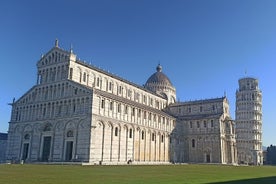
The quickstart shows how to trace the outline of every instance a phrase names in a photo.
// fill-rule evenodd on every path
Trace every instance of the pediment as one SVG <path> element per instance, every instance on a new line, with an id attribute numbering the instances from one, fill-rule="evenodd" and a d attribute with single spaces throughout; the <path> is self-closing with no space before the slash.
<path id="1" fill-rule="evenodd" d="M 74 97 L 80 96 L 91 95 L 93 90 L 89 87 L 80 84 L 70 80 L 69 80 L 58 83 L 56 83 L 44 85 L 35 85 L 22 96 L 17 100 L 14 102 L 18 105 L 29 104 L 31 104 L 44 101 L 54 101 L 58 99 L 56 97 L 52 98 L 48 96 L 54 96 L 54 90 L 56 94 L 57 93 L 62 94 L 62 91 L 66 91 L 66 90 L 70 89 L 72 93 L 71 96 L 76 96 Z M 48 97 L 49 98 L 44 98 L 47 93 Z M 66 97 L 70 98 L 70 95 Z M 39 99 L 36 98 L 38 97 Z"/>
<path id="2" fill-rule="evenodd" d="M 41 67 L 45 66 L 52 65 L 63 62 L 68 62 L 70 57 L 70 52 L 64 50 L 58 47 L 53 47 L 51 50 L 41 57 L 39 61 L 37 63 L 37 67 Z"/>

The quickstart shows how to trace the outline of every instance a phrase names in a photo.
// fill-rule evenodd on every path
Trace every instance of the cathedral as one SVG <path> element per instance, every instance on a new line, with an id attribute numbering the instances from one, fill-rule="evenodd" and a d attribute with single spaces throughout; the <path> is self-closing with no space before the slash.
<path id="1" fill-rule="evenodd" d="M 176 101 L 176 90 L 169 78 L 164 74 L 160 63 L 156 68 L 156 72 L 151 75 L 143 86 L 134 83 L 77 59 L 72 50 L 68 51 L 60 48 L 56 39 L 54 47 L 37 61 L 37 83 L 22 96 L 12 103 L 11 119 L 9 123 L 8 138 L 7 159 L 13 161 L 23 161 L 28 163 L 37 162 L 51 162 L 55 163 L 68 162 L 77 162 L 90 165 L 99 164 L 157 164 L 180 163 L 205 163 L 238 164 L 238 154 L 236 136 L 235 121 L 230 118 L 229 103 L 226 97 L 183 102 Z"/>

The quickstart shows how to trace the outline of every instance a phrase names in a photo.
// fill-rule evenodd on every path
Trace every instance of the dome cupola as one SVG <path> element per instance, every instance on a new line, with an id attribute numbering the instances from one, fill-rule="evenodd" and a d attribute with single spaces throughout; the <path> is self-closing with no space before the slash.
<path id="1" fill-rule="evenodd" d="M 159 63 L 158 66 L 156 68 L 156 72 L 150 76 L 146 82 L 145 87 L 147 89 L 165 97 L 168 101 L 168 103 L 174 103 L 176 98 L 175 89 L 170 80 L 162 71 L 162 67 Z"/>
<path id="2" fill-rule="evenodd" d="M 156 68 L 157 71 L 153 74 L 150 77 L 147 81 L 145 85 L 146 87 L 146 88 L 152 85 L 153 84 L 160 84 L 170 86 L 172 87 L 173 86 L 171 82 L 167 76 L 162 72 L 162 67 L 159 63 L 158 66 Z"/>

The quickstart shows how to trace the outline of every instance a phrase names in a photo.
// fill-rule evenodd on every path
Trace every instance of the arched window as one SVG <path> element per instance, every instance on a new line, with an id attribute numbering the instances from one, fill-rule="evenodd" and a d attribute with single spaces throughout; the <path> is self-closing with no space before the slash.
<path id="1" fill-rule="evenodd" d="M 132 138 L 132 129 L 130 129 L 129 132 L 129 138 Z"/>
<path id="2" fill-rule="evenodd" d="M 110 107 L 109 105 L 111 112 L 113 109 L 113 102 L 111 100 L 110 105 Z"/>
<path id="3" fill-rule="evenodd" d="M 196 140 L 192 139 L 192 147 L 195 148 L 195 141 Z"/>
<path id="4" fill-rule="evenodd" d="M 80 72 L 80 73 L 79 77 L 80 75 L 79 81 L 81 84 L 82 78 L 82 72 Z"/>
<path id="5" fill-rule="evenodd" d="M 141 134 L 141 139 L 144 140 L 144 131 L 142 131 Z"/>
<path id="6" fill-rule="evenodd" d="M 117 109 L 118 113 L 121 113 L 121 104 L 118 104 L 118 108 Z"/>
<path id="7" fill-rule="evenodd" d="M 86 82 L 86 73 L 84 71 L 83 78 L 83 82 Z"/>
<path id="8" fill-rule="evenodd" d="M 115 130 L 115 136 L 118 136 L 118 127 L 116 127 Z"/>
<path id="9" fill-rule="evenodd" d="M 100 83 L 100 81 L 98 77 L 96 83 L 97 87 L 99 87 Z"/>
<path id="10" fill-rule="evenodd" d="M 73 131 L 71 130 L 70 129 L 67 133 L 67 137 L 73 137 Z"/>
<path id="11" fill-rule="evenodd" d="M 44 129 L 44 131 L 51 131 L 52 126 L 50 125 L 52 124 L 47 124 Z"/>
<path id="12" fill-rule="evenodd" d="M 25 134 L 24 138 L 25 140 L 29 140 L 30 139 L 30 135 L 29 134 Z"/>
<path id="13" fill-rule="evenodd" d="M 155 135 L 156 134 L 152 133 L 152 141 L 155 141 Z"/>
<path id="14" fill-rule="evenodd" d="M 101 104 L 101 108 L 104 108 L 105 106 L 105 101 L 106 100 L 102 99 Z"/>
<path id="15" fill-rule="evenodd" d="M 69 79 L 72 79 L 73 73 L 73 68 L 70 68 L 69 73 Z"/>

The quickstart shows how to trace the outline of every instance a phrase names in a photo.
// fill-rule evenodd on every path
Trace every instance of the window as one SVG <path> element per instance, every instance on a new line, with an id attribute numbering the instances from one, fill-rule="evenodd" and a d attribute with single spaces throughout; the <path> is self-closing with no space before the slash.
<path id="1" fill-rule="evenodd" d="M 129 138 L 132 138 L 132 129 L 130 129 L 129 132 Z"/>
<path id="2" fill-rule="evenodd" d="M 44 129 L 44 131 L 51 131 L 52 127 L 52 125 L 51 124 L 47 124 Z"/>
<path id="3" fill-rule="evenodd" d="M 138 93 L 136 93 L 136 98 L 135 98 L 138 102 L 140 98 L 140 94 Z"/>
<path id="4" fill-rule="evenodd" d="M 108 91 L 108 81 L 106 81 L 106 91 Z"/>
<path id="5" fill-rule="evenodd" d="M 67 133 L 67 137 L 73 137 L 73 131 L 71 130 L 70 129 Z"/>
<path id="6" fill-rule="evenodd" d="M 61 115 L 62 107 L 62 103 L 58 108 L 58 115 Z"/>
<path id="7" fill-rule="evenodd" d="M 196 140 L 192 139 L 192 147 L 195 148 L 195 141 Z"/>
<path id="8" fill-rule="evenodd" d="M 193 128 L 192 121 L 190 121 L 190 128 Z"/>
<path id="9" fill-rule="evenodd" d="M 144 119 L 146 119 L 146 114 L 147 114 L 145 110 L 144 112 Z"/>
<path id="10" fill-rule="evenodd" d="M 30 135 L 28 134 L 27 133 L 24 137 L 25 140 L 29 140 L 30 139 Z"/>
<path id="11" fill-rule="evenodd" d="M 132 98 L 130 97 L 132 97 L 132 92 L 130 88 L 128 91 L 128 97 Z"/>
<path id="12" fill-rule="evenodd" d="M 110 109 L 112 112 L 113 108 L 113 102 L 111 100 L 110 105 Z"/>
<path id="13" fill-rule="evenodd" d="M 76 112 L 76 105 L 74 103 L 73 108 L 73 112 Z"/>
<path id="14" fill-rule="evenodd" d="M 156 134 L 152 133 L 152 141 L 155 141 L 155 135 Z"/>
<path id="15" fill-rule="evenodd" d="M 81 84 L 82 78 L 82 73 L 80 71 L 80 76 L 79 81 Z"/>
<path id="16" fill-rule="evenodd" d="M 143 97 L 143 101 L 146 105 L 147 101 L 147 98 L 145 94 Z"/>
<path id="17" fill-rule="evenodd" d="M 115 130 L 115 136 L 118 136 L 118 127 L 116 127 Z"/>
<path id="18" fill-rule="evenodd" d="M 211 127 L 214 127 L 214 123 L 212 119 L 211 122 Z"/>
<path id="19" fill-rule="evenodd" d="M 207 124 L 205 120 L 204 122 L 204 128 L 208 127 L 207 126 Z"/>
<path id="20" fill-rule="evenodd" d="M 119 86 L 119 88 L 118 93 L 121 94 L 122 92 L 122 86 Z"/>
<path id="21" fill-rule="evenodd" d="M 141 134 L 141 139 L 144 140 L 144 131 L 142 131 Z"/>
<path id="22" fill-rule="evenodd" d="M 189 107 L 188 110 L 189 113 L 191 113 L 191 107 Z"/>
<path id="23" fill-rule="evenodd" d="M 132 108 L 132 116 L 136 115 L 135 114 L 135 108 Z"/>
<path id="24" fill-rule="evenodd" d="M 44 107 L 43 112 L 43 117 L 45 117 L 46 113 L 46 107 Z"/>
<path id="25" fill-rule="evenodd" d="M 128 112 L 128 107 L 129 106 L 125 105 L 125 114 L 129 113 Z"/>
<path id="26" fill-rule="evenodd" d="M 86 82 L 86 73 L 84 71 L 83 78 L 83 82 Z"/>
<path id="27" fill-rule="evenodd" d="M 118 104 L 118 113 L 121 113 L 121 104 Z"/>
<path id="28" fill-rule="evenodd" d="M 200 107 L 200 112 L 202 112 L 202 108 L 203 109 L 201 105 Z"/>
<path id="29" fill-rule="evenodd" d="M 159 108 L 159 101 L 156 101 L 156 108 Z"/>
<path id="30" fill-rule="evenodd" d="M 197 123 L 197 128 L 200 128 L 200 124 L 198 120 Z"/>
<path id="31" fill-rule="evenodd" d="M 101 79 L 97 78 L 97 81 L 96 84 L 98 88 L 100 85 L 100 80 Z"/>
<path id="32" fill-rule="evenodd" d="M 105 103 L 104 99 L 102 99 L 101 104 L 101 108 L 104 108 L 105 107 Z"/>
<path id="33" fill-rule="evenodd" d="M 164 135 L 162 135 L 161 137 L 161 141 L 163 144 L 164 140 Z"/>
<path id="34" fill-rule="evenodd" d="M 69 75 L 69 79 L 72 79 L 73 73 L 73 68 L 70 68 Z"/>
<path id="35" fill-rule="evenodd" d="M 109 91 L 112 91 L 113 89 L 113 83 L 111 82 L 109 82 Z"/>

